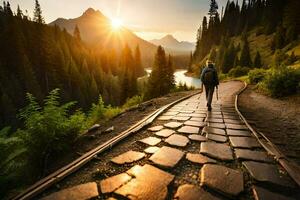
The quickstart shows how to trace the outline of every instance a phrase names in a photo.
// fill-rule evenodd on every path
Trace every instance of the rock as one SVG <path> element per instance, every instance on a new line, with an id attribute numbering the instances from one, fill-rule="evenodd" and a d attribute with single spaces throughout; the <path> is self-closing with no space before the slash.
<path id="1" fill-rule="evenodd" d="M 261 147 L 261 146 L 255 138 L 245 137 L 229 137 L 229 139 L 231 143 L 232 146 L 236 148 L 256 148 Z"/>
<path id="2" fill-rule="evenodd" d="M 186 121 L 190 119 L 190 117 L 186 116 L 176 116 L 171 119 L 173 120 L 182 121 Z"/>
<path id="3" fill-rule="evenodd" d="M 212 123 L 223 123 L 224 122 L 223 119 L 215 118 L 207 118 L 206 121 Z"/>
<path id="4" fill-rule="evenodd" d="M 208 118 L 221 119 L 223 119 L 223 117 L 224 116 L 215 114 L 212 114 L 208 115 Z"/>
<path id="5" fill-rule="evenodd" d="M 246 125 L 232 124 L 227 124 L 226 122 L 226 128 L 228 129 L 243 130 L 248 130 L 248 127 Z"/>
<path id="6" fill-rule="evenodd" d="M 120 164 L 131 163 L 139 160 L 145 157 L 145 154 L 140 152 L 133 151 L 129 150 L 131 151 L 127 151 L 127 152 L 120 155 L 111 159 L 112 162 L 116 164 Z"/>
<path id="7" fill-rule="evenodd" d="M 174 116 L 178 114 L 180 112 L 172 111 L 167 111 L 167 112 L 162 115 L 165 116 Z"/>
<path id="8" fill-rule="evenodd" d="M 192 121 L 203 122 L 204 120 L 204 118 L 199 118 L 193 117 L 189 120 Z"/>
<path id="9" fill-rule="evenodd" d="M 167 195 L 167 188 L 169 184 L 174 180 L 174 176 L 170 174 L 152 166 L 147 164 L 142 167 L 135 167 L 135 170 L 131 170 L 135 178 L 130 181 L 114 192 L 119 195 L 120 195 L 129 199 L 133 199 L 146 200 L 151 199 L 162 200 L 166 199 Z"/>
<path id="10" fill-rule="evenodd" d="M 161 126 L 156 126 L 148 128 L 148 130 L 154 132 L 159 131 L 164 128 L 162 127 L 164 126 L 159 125 Z"/>
<path id="11" fill-rule="evenodd" d="M 131 180 L 131 176 L 125 173 L 124 173 L 111 177 L 110 177 L 104 180 L 100 181 L 100 185 L 101 191 L 103 194 L 110 193 L 114 191 L 126 183 L 130 180 Z"/>
<path id="12" fill-rule="evenodd" d="M 240 125 L 244 124 L 244 122 L 240 120 L 224 119 L 225 123 L 228 124 L 240 124 Z"/>
<path id="13" fill-rule="evenodd" d="M 176 116 L 181 117 L 192 117 L 190 115 L 192 114 L 186 113 L 180 113 Z"/>
<path id="14" fill-rule="evenodd" d="M 194 134 L 190 135 L 187 137 L 191 140 L 201 142 L 207 141 L 207 138 L 203 136 Z"/>
<path id="15" fill-rule="evenodd" d="M 265 162 L 272 162 L 275 160 L 270 157 L 269 157 L 267 153 L 263 151 L 255 151 L 244 149 L 235 149 L 235 153 L 237 158 L 241 160 L 249 160 Z"/>
<path id="16" fill-rule="evenodd" d="M 195 112 L 192 110 L 187 110 L 183 109 L 179 111 L 181 112 L 179 113 L 187 113 L 190 114 Z"/>
<path id="17" fill-rule="evenodd" d="M 155 146 L 151 146 L 147 148 L 144 150 L 145 153 L 152 154 L 159 150 L 160 148 Z"/>
<path id="18" fill-rule="evenodd" d="M 287 177 L 279 173 L 279 171 L 276 166 L 277 165 L 262 163 L 251 161 L 244 161 L 242 164 L 249 172 L 252 177 L 256 180 L 261 182 L 265 182 L 290 188 L 294 188 L 295 186 Z"/>
<path id="19" fill-rule="evenodd" d="M 210 188 L 216 191 L 226 195 L 230 197 L 234 197 L 241 193 L 244 189 L 244 183 L 243 174 L 242 172 L 238 170 L 234 170 L 220 165 L 209 164 L 205 164 L 200 171 L 201 179 L 201 186 L 205 186 Z"/>
<path id="20" fill-rule="evenodd" d="M 239 116 L 235 114 L 224 114 L 223 112 L 223 117 L 224 121 L 226 119 L 236 120 L 240 120 Z"/>
<path id="21" fill-rule="evenodd" d="M 198 134 L 200 129 L 198 127 L 188 126 L 184 126 L 182 127 L 177 131 L 180 133 L 194 134 Z"/>
<path id="22" fill-rule="evenodd" d="M 140 140 L 139 141 L 139 142 L 152 146 L 154 146 L 161 142 L 161 139 L 160 139 L 156 137 L 147 137 L 147 138 Z"/>
<path id="23" fill-rule="evenodd" d="M 284 196 L 280 194 L 276 193 L 274 193 L 261 187 L 255 186 L 252 187 L 253 195 L 255 200 L 292 200 L 292 198 Z"/>
<path id="24" fill-rule="evenodd" d="M 109 133 L 114 131 L 114 126 L 112 126 L 108 128 L 103 132 L 105 133 Z"/>
<path id="25" fill-rule="evenodd" d="M 192 115 L 191 113 L 191 117 L 200 118 L 205 118 L 206 116 L 206 114 L 193 113 Z"/>
<path id="26" fill-rule="evenodd" d="M 203 134 L 208 134 L 212 133 L 210 134 L 215 134 L 219 135 L 226 136 L 226 134 L 225 130 L 217 128 L 209 127 L 207 126 L 203 128 L 202 133 Z"/>
<path id="27" fill-rule="evenodd" d="M 93 126 L 88 129 L 88 133 L 98 130 L 100 127 L 100 125 L 98 124 L 94 124 Z"/>
<path id="28" fill-rule="evenodd" d="M 230 136 L 239 136 L 248 137 L 252 137 L 252 135 L 250 131 L 240 130 L 238 130 L 226 129 L 227 135 Z"/>
<path id="29" fill-rule="evenodd" d="M 91 183 L 87 183 L 76 186 L 62 190 L 58 192 L 53 193 L 48 196 L 47 196 L 41 199 L 43 200 L 66 200 L 70 199 L 75 200 L 79 200 L 95 198 L 99 196 L 97 185 L 95 182 L 89 182 Z"/>
<path id="30" fill-rule="evenodd" d="M 186 137 L 178 134 L 174 134 L 172 135 L 165 140 L 165 142 L 171 145 L 176 146 L 183 147 L 187 146 L 188 142 L 189 144 L 189 139 Z"/>
<path id="31" fill-rule="evenodd" d="M 163 121 L 168 121 L 172 119 L 174 117 L 172 116 L 162 116 L 157 119 Z"/>
<path id="32" fill-rule="evenodd" d="M 201 145 L 200 149 L 200 153 L 201 153 L 213 158 L 226 161 L 230 161 L 233 160 L 232 150 L 231 149 L 228 145 L 224 144 L 215 143 L 209 142 L 202 142 Z"/>
<path id="33" fill-rule="evenodd" d="M 216 200 L 220 199 L 207 192 L 201 188 L 194 185 L 188 184 L 184 184 L 186 185 L 181 185 L 178 189 L 174 197 L 174 199 L 183 200 Z"/>
<path id="34" fill-rule="evenodd" d="M 158 165 L 164 167 L 168 168 L 172 168 L 181 160 L 184 155 L 185 154 L 181 151 L 177 149 L 164 146 L 150 157 L 149 160 Z"/>
<path id="35" fill-rule="evenodd" d="M 193 154 L 194 153 L 187 153 L 186 158 L 188 160 L 191 162 L 201 164 L 212 163 L 216 163 L 216 161 L 212 159 L 197 153 Z"/>
<path id="36" fill-rule="evenodd" d="M 169 129 L 163 129 L 155 133 L 156 136 L 164 137 L 168 137 L 174 133 L 176 131 Z"/>
<path id="37" fill-rule="evenodd" d="M 175 129 L 180 127 L 180 125 L 181 127 L 183 123 L 175 122 L 170 122 L 163 125 L 166 126 L 164 127 Z"/>
<path id="38" fill-rule="evenodd" d="M 222 129 L 225 129 L 226 128 L 224 123 L 215 123 L 209 122 L 208 125 L 210 127 Z"/>
<path id="39" fill-rule="evenodd" d="M 134 165 L 133 167 L 126 171 L 127 174 L 133 177 L 134 177 L 138 174 L 141 173 L 142 169 L 143 171 L 143 167 L 139 165 Z"/>
<path id="40" fill-rule="evenodd" d="M 212 141 L 224 143 L 227 141 L 227 137 L 219 135 L 211 134 L 207 134 L 207 138 L 210 140 L 214 140 Z"/>
<path id="41" fill-rule="evenodd" d="M 205 127 L 206 125 L 206 123 L 204 122 L 191 121 L 187 121 L 183 124 L 189 126 L 201 127 Z"/>

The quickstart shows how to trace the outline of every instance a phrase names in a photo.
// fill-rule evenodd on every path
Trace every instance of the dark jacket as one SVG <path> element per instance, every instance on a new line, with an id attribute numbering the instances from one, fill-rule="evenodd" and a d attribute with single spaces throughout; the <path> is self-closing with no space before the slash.
<path id="1" fill-rule="evenodd" d="M 213 77 L 213 85 L 210 86 L 215 86 L 219 85 L 219 81 L 217 72 L 214 66 L 213 65 L 209 65 L 209 66 L 204 68 L 202 71 L 201 76 L 200 78 L 203 83 L 203 79 L 205 74 L 206 73 L 210 71 L 213 71 L 214 76 Z"/>

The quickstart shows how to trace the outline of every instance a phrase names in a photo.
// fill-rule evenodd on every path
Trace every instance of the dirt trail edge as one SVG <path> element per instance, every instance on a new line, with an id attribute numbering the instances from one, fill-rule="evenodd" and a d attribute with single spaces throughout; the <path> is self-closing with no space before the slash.
<path id="1" fill-rule="evenodd" d="M 239 101 L 239 106 L 240 110 L 246 118 L 250 120 L 252 127 L 261 132 L 271 140 L 280 150 L 287 157 L 295 162 L 300 166 L 300 96 L 296 97 L 290 97 L 283 99 L 274 99 L 270 97 L 255 92 L 254 87 L 250 85 L 240 96 Z"/>

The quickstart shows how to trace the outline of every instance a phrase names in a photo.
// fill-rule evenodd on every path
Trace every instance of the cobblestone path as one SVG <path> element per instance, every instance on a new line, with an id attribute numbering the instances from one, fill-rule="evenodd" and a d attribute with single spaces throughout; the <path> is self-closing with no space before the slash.
<path id="1" fill-rule="evenodd" d="M 212 112 L 207 112 L 204 94 L 194 96 L 177 104 L 158 117 L 155 122 L 140 133 L 139 138 L 131 144 L 131 148 L 125 150 L 109 159 L 109 165 L 117 169 L 111 176 L 103 178 L 96 178 L 92 181 L 62 190 L 51 194 L 43 199 L 129 199 L 152 200 L 175 199 L 189 200 L 238 199 L 281 200 L 299 198 L 299 188 L 278 164 L 260 145 L 256 139 L 243 123 L 235 111 L 234 104 L 235 93 L 241 88 L 241 84 L 237 82 L 223 83 L 220 87 L 220 101 L 214 99 Z"/>

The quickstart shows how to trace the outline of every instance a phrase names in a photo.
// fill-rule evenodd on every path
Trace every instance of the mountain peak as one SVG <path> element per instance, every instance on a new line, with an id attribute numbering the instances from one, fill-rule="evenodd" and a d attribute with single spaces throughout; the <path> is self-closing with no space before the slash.
<path id="1" fill-rule="evenodd" d="M 83 14 L 83 16 L 87 16 L 98 15 L 102 15 L 102 13 L 98 10 L 96 10 L 92 8 L 88 8 Z"/>
<path id="2" fill-rule="evenodd" d="M 173 35 L 169 34 L 160 39 L 162 40 L 170 42 L 179 42 Z"/>
<path id="3" fill-rule="evenodd" d="M 160 45 L 166 48 L 171 49 L 177 51 L 185 52 L 189 52 L 193 50 L 194 50 L 195 46 L 193 43 L 185 42 L 179 42 L 173 35 L 169 34 L 167 34 L 167 35 L 160 39 L 156 39 L 149 41 L 152 43 L 156 45 Z"/>

